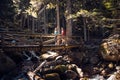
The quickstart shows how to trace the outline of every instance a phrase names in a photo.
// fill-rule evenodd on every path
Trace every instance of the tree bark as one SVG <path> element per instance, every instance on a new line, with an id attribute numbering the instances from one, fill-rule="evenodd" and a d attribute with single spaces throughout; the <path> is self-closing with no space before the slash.
<path id="1" fill-rule="evenodd" d="M 57 26 L 58 32 L 60 35 L 60 17 L 59 4 L 59 0 L 57 0 L 56 13 L 57 11 Z"/>
<path id="2" fill-rule="evenodd" d="M 44 9 L 44 32 L 42 33 L 47 34 L 48 34 L 48 28 L 46 24 L 47 24 L 46 21 L 46 9 Z"/>
<path id="3" fill-rule="evenodd" d="M 32 19 L 32 31 L 33 35 L 35 31 L 35 21 L 33 17 Z"/>
<path id="4" fill-rule="evenodd" d="M 83 25 L 84 29 L 84 41 L 87 41 L 87 34 L 86 23 L 86 17 L 84 17 L 84 27 Z"/>
<path id="5" fill-rule="evenodd" d="M 67 4 L 66 13 L 67 11 L 66 16 L 66 36 L 72 36 L 72 18 L 70 17 L 72 9 L 71 11 L 71 0 L 67 0 Z"/>
<path id="6" fill-rule="evenodd" d="M 29 26 L 30 22 L 29 24 L 30 20 L 30 17 L 27 13 L 27 27 L 29 31 L 30 29 L 30 24 Z"/>

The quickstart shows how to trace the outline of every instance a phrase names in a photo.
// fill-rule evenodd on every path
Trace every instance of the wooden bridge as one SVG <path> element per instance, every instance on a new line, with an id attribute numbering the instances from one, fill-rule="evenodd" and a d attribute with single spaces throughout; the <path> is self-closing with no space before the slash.
<path id="1" fill-rule="evenodd" d="M 42 52 L 50 50 L 57 50 L 64 49 L 62 50 L 68 49 L 80 47 L 80 45 L 78 44 L 76 45 L 42 45 L 44 46 L 40 45 L 42 46 L 38 45 L 22 45 L 12 46 L 8 46 L 2 47 L 3 51 L 7 52 L 5 51 L 9 52 L 13 51 L 11 52 L 16 51 L 42 51 Z"/>
<path id="2" fill-rule="evenodd" d="M 20 33 L 22 34 L 18 34 L 10 33 L 11 34 L 7 33 L 3 33 L 1 37 L 3 38 L 1 38 L 2 40 L 1 39 L 2 43 L 1 41 L 2 45 L 3 43 L 2 48 L 4 51 L 27 51 L 29 50 L 30 52 L 31 50 L 36 51 L 42 51 L 53 50 L 64 49 L 68 49 L 73 48 L 80 47 L 80 44 L 74 44 L 64 45 L 60 45 L 50 44 L 52 41 L 54 44 L 55 40 L 54 39 L 55 35 L 49 35 L 33 34 L 24 34 Z M 75 38 L 80 40 L 81 38 L 79 36 L 75 37 L 77 36 L 72 36 L 72 39 L 76 39 Z M 42 39 L 42 44 L 44 45 L 41 45 L 41 41 Z M 15 40 L 15 44 L 14 42 Z"/>

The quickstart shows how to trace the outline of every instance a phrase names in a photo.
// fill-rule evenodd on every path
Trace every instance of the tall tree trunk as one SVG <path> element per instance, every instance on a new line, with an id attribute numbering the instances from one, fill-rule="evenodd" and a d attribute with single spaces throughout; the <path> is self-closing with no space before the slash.
<path id="1" fill-rule="evenodd" d="M 58 33 L 60 33 L 60 15 L 59 11 L 60 13 L 59 8 L 59 0 L 57 0 L 56 13 L 57 11 L 57 25 Z"/>
<path id="2" fill-rule="evenodd" d="M 86 23 L 86 17 L 84 17 L 84 27 L 83 25 L 84 29 L 84 41 L 87 41 L 87 34 Z"/>
<path id="3" fill-rule="evenodd" d="M 25 16 L 21 15 L 20 24 L 21 29 L 24 29 L 23 25 L 23 21 L 24 17 Z"/>
<path id="4" fill-rule="evenodd" d="M 67 0 L 67 4 L 66 13 L 67 11 L 66 16 L 66 35 L 68 36 L 72 36 L 72 18 L 70 17 L 72 9 L 71 11 L 71 0 Z"/>
<path id="5" fill-rule="evenodd" d="M 84 41 L 87 41 L 87 31 L 86 26 L 87 28 L 86 21 L 86 17 L 83 17 L 83 21 L 84 25 L 83 27 L 84 37 Z M 86 5 L 86 0 L 83 0 L 83 9 L 86 9 L 85 3 Z"/>
<path id="6" fill-rule="evenodd" d="M 30 29 L 30 22 L 29 24 L 30 20 L 30 17 L 27 13 L 27 26 L 29 31 Z"/>
<path id="7" fill-rule="evenodd" d="M 35 31 L 35 21 L 33 17 L 32 19 L 32 31 L 33 35 Z"/>
<path id="8" fill-rule="evenodd" d="M 24 29 L 26 24 L 26 16 L 27 18 L 26 14 L 22 14 L 21 22 L 21 26 L 23 30 Z"/>
<path id="9" fill-rule="evenodd" d="M 44 16 L 44 34 L 48 34 L 48 28 L 46 24 L 47 24 L 46 21 L 46 9 L 44 9 L 44 14 L 43 12 Z"/>

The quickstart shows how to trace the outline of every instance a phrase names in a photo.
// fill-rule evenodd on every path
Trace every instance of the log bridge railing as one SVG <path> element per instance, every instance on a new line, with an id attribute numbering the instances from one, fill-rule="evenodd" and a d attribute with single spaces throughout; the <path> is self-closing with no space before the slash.
<path id="1" fill-rule="evenodd" d="M 4 51 L 23 51 L 27 50 L 32 51 L 30 50 L 38 51 L 42 51 L 53 50 L 64 49 L 75 48 L 80 46 L 80 44 L 67 45 L 66 47 L 66 45 L 62 45 L 48 44 L 44 44 L 44 41 L 48 41 L 47 42 L 51 39 L 54 39 L 55 35 L 48 35 L 34 34 L 11 34 L 5 33 L 7 34 L 2 34 L 1 39 L 2 46 L 1 44 L 1 46 Z M 79 40 L 82 38 L 79 36 L 73 36 L 70 38 Z M 10 41 L 12 40 L 17 40 L 19 41 L 14 44 Z M 38 42 L 42 41 L 41 40 L 42 38 L 43 44 L 43 46 L 41 43 L 35 44 Z M 33 40 L 30 42 L 29 41 L 29 40 Z M 32 44 L 29 43 L 31 43 L 32 41 Z M 3 44 L 6 43 L 8 44 Z M 24 41 L 21 41 L 22 40 Z M 37 39 L 37 42 L 36 41 Z M 29 44 L 26 44 L 27 43 Z"/>
<path id="2" fill-rule="evenodd" d="M 6 52 L 11 51 L 42 51 L 42 52 L 50 50 L 54 50 L 65 49 L 63 50 L 67 49 L 76 48 L 81 46 L 78 44 L 76 45 L 67 45 L 69 46 L 63 45 L 42 45 L 44 46 L 36 45 L 22 45 L 12 46 L 8 46 L 2 47 L 3 49 L 3 51 L 8 51 Z"/>

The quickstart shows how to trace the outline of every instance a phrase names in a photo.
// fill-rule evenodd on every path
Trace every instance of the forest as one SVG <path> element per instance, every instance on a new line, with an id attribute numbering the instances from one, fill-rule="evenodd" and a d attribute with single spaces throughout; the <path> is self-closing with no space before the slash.
<path id="1" fill-rule="evenodd" d="M 14 31 L 18 31 L 35 32 L 39 32 L 37 33 L 43 32 L 45 34 L 51 34 L 56 26 L 60 27 L 59 28 L 63 27 L 66 31 L 67 35 L 76 35 L 83 36 L 84 34 L 84 28 L 86 29 L 85 32 L 87 37 L 90 36 L 94 36 L 96 35 L 93 33 L 99 34 L 95 37 L 99 36 L 104 37 L 110 34 L 113 28 L 115 28 L 119 26 L 120 16 L 119 17 L 120 12 L 119 9 L 120 5 L 119 0 L 100 0 L 102 1 L 94 0 L 80 0 L 72 1 L 66 0 L 68 1 L 62 0 L 38 0 L 1 0 L 0 5 L 1 10 L 0 15 L 0 21 L 1 31 L 13 30 Z M 43 28 L 43 30 L 41 31 L 40 32 L 40 28 Z M 59 5 L 58 7 L 57 9 L 57 5 Z M 58 17 L 57 15 L 58 13 Z"/>
<path id="2" fill-rule="evenodd" d="M 0 3 L 0 80 L 119 80 L 120 78 L 120 20 L 120 0 L 1 0 Z M 117 78 L 111 77 L 116 71 Z"/>

